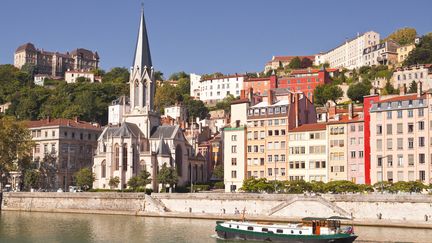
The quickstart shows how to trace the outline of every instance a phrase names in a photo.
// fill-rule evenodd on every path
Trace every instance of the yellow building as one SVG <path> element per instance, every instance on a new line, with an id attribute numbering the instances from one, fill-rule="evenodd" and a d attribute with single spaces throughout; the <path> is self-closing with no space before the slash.
<path id="1" fill-rule="evenodd" d="M 398 63 L 400 64 L 407 58 L 410 52 L 414 49 L 415 49 L 415 44 L 410 44 L 408 45 L 402 46 L 398 48 L 397 47 Z"/>

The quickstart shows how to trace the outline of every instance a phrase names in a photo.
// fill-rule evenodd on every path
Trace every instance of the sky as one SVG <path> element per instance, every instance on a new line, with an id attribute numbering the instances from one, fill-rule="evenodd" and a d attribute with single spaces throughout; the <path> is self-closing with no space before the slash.
<path id="1" fill-rule="evenodd" d="M 227 74 L 262 71 L 266 62 L 274 55 L 309 55 L 329 50 L 360 32 L 375 30 L 384 37 L 400 27 L 415 27 L 419 35 L 432 32 L 432 1 L 427 0 L 419 1 L 385 1 L 367 0 L 357 1 L 335 0 L 311 0 L 307 1 L 269 0 L 144 0 L 144 8 L 153 64 L 156 70 L 161 70 L 166 78 L 173 72 L 183 71 L 201 74 L 219 72 Z M 13 63 L 13 53 L 19 45 L 29 42 L 34 43 L 37 48 L 53 51 L 66 52 L 79 47 L 99 51 L 102 69 L 108 70 L 114 67 L 131 67 L 140 18 L 141 0 L 0 0 L 0 64 Z"/>

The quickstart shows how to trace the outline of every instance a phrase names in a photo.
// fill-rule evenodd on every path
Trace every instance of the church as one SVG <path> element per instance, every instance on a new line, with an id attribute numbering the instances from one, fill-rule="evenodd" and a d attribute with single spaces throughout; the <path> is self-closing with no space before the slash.
<path id="1" fill-rule="evenodd" d="M 157 192 L 161 187 L 157 180 L 157 174 L 163 164 L 176 169 L 179 178 L 178 185 L 182 187 L 186 184 L 207 181 L 205 160 L 194 154 L 193 148 L 187 141 L 179 125 L 161 125 L 159 113 L 155 111 L 154 100 L 156 85 L 150 51 L 144 15 L 144 11 L 142 9 L 138 36 L 135 51 L 133 65 L 130 71 L 130 97 L 120 97 L 109 106 L 108 117 L 108 124 L 98 139 L 98 145 L 92 169 L 95 175 L 95 180 L 92 188 L 109 189 L 109 180 L 118 176 L 120 182 L 117 187 L 112 189 L 125 189 L 130 178 L 139 174 L 143 170 L 150 172 L 152 183 L 148 186 Z"/>

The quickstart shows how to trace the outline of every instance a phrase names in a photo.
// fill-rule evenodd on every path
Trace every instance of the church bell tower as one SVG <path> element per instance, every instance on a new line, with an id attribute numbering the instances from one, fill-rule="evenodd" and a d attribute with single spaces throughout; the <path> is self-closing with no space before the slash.
<path id="1" fill-rule="evenodd" d="M 141 17 L 135 52 L 133 64 L 131 68 L 130 79 L 129 83 L 130 85 L 130 99 L 131 111 L 136 110 L 143 110 L 149 112 L 153 112 L 154 108 L 155 82 L 153 65 L 152 64 L 150 51 L 148 38 L 145 21 L 144 12 L 143 7 L 141 10 Z"/>

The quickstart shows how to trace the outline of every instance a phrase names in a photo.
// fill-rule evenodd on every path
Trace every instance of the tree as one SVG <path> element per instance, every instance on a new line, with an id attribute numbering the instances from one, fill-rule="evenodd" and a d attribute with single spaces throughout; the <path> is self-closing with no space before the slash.
<path id="1" fill-rule="evenodd" d="M 293 69 L 298 69 L 302 68 L 302 60 L 297 56 L 298 57 L 294 57 L 290 62 L 288 65 L 288 68 Z"/>
<path id="2" fill-rule="evenodd" d="M 352 101 L 357 102 L 363 103 L 363 97 L 370 94 L 370 89 L 371 89 L 370 85 L 369 85 L 364 82 L 358 82 L 350 85 L 347 91 L 347 95 Z"/>
<path id="3" fill-rule="evenodd" d="M 313 63 L 311 59 L 304 57 L 303 58 L 301 61 L 301 68 L 307 68 L 312 67 Z"/>
<path id="4" fill-rule="evenodd" d="M 90 168 L 83 168 L 81 169 L 75 173 L 74 178 L 75 176 L 76 185 L 80 187 L 85 191 L 92 188 L 93 183 L 95 180 L 95 174 L 92 172 Z"/>
<path id="5" fill-rule="evenodd" d="M 120 182 L 120 181 L 119 177 L 115 176 L 117 177 L 111 177 L 108 184 L 109 184 L 109 185 L 111 189 L 113 188 L 117 188 Z"/>
<path id="6" fill-rule="evenodd" d="M 416 82 L 413 80 L 410 85 L 408 90 L 407 93 L 415 93 L 417 92 L 417 88 L 418 88 L 417 86 L 417 82 Z"/>
<path id="7" fill-rule="evenodd" d="M 400 45 L 405 45 L 413 43 L 417 35 L 416 29 L 414 28 L 410 28 L 406 27 L 408 28 L 403 28 L 399 29 L 392 33 L 383 40 L 385 41 L 392 40 L 399 44 Z"/>
<path id="8" fill-rule="evenodd" d="M 186 96 L 184 103 L 185 106 L 189 117 L 204 119 L 208 115 L 209 111 L 209 110 L 201 100 L 194 100 L 192 99 L 188 96 Z"/>
<path id="9" fill-rule="evenodd" d="M 90 79 L 85 77 L 78 77 L 77 79 L 76 77 L 76 82 L 79 83 L 90 82 Z"/>
<path id="10" fill-rule="evenodd" d="M 160 71 L 155 71 L 154 73 L 154 77 L 156 81 L 163 81 L 164 79 L 163 75 L 165 75 Z"/>
<path id="11" fill-rule="evenodd" d="M 54 154 L 48 153 L 50 154 L 45 154 L 45 155 L 42 161 L 36 161 L 36 167 L 39 169 L 41 178 L 40 187 L 46 189 L 54 189 L 57 184 L 57 168 L 58 170 L 57 162 L 57 158 L 55 154 Z"/>
<path id="12" fill-rule="evenodd" d="M 425 64 L 432 63 L 432 35 L 424 35 L 426 36 L 422 36 L 420 43 L 418 45 L 417 44 L 415 49 L 411 51 L 407 58 L 405 60 L 403 64 L 407 66 L 419 64 Z"/>
<path id="13" fill-rule="evenodd" d="M 224 178 L 224 169 L 223 165 L 219 165 L 215 166 L 215 167 L 213 171 L 213 177 L 218 179 L 223 180 Z"/>
<path id="14" fill-rule="evenodd" d="M 188 74 L 183 71 L 179 71 L 181 72 L 177 72 L 170 75 L 169 80 L 179 80 L 185 78 L 189 79 L 187 78 L 189 78 L 189 74 Z"/>
<path id="15" fill-rule="evenodd" d="M 394 88 L 392 84 L 391 84 L 389 80 L 388 79 L 384 88 L 385 93 L 390 95 L 391 94 L 397 94 L 398 92 L 398 90 Z"/>
<path id="16" fill-rule="evenodd" d="M 130 74 L 128 69 L 123 67 L 117 67 L 113 68 L 103 76 L 102 80 L 103 82 L 120 83 L 128 83 L 129 81 L 129 76 Z"/>
<path id="17" fill-rule="evenodd" d="M 24 174 L 24 181 L 23 181 L 25 188 L 29 189 L 36 188 L 40 187 L 40 172 L 36 169 L 29 169 L 31 170 L 26 170 Z"/>
<path id="18" fill-rule="evenodd" d="M 298 194 L 309 191 L 312 191 L 312 187 L 310 183 L 306 182 L 303 180 L 295 180 L 293 181 L 285 181 L 285 189 L 287 193 Z"/>
<path id="19" fill-rule="evenodd" d="M 164 84 L 163 86 L 157 87 L 155 97 L 155 106 L 162 114 L 165 107 L 173 105 L 177 102 L 182 100 L 182 97 L 177 88 L 169 84 Z"/>
<path id="20" fill-rule="evenodd" d="M 29 156 L 30 157 L 33 145 L 32 139 L 31 135 L 29 131 L 21 122 L 17 122 L 14 118 L 10 117 L 3 117 L 0 121 L 0 192 L 2 189 L 2 176 L 12 170 L 16 170 L 23 171 L 23 163 L 28 161 Z"/>
<path id="21" fill-rule="evenodd" d="M 157 174 L 157 179 L 160 184 L 162 184 L 162 192 L 165 192 L 166 190 L 166 186 L 167 184 L 171 187 L 178 182 L 178 175 L 176 169 L 172 167 L 168 167 L 166 163 L 164 163 L 161 168 L 158 175 Z"/>
<path id="22" fill-rule="evenodd" d="M 150 174 L 148 171 L 144 170 L 142 170 L 138 176 L 131 177 L 129 181 L 128 182 L 128 186 L 132 188 L 135 191 L 137 191 L 141 188 L 139 187 L 143 187 L 145 191 L 146 186 L 151 183 Z"/>
<path id="23" fill-rule="evenodd" d="M 322 84 L 317 86 L 316 87 L 314 91 L 314 103 L 320 105 L 324 105 L 326 104 L 328 100 L 330 100 L 337 104 L 337 100 L 339 99 L 343 96 L 343 92 L 341 88 L 339 86 L 335 85 Z"/>

